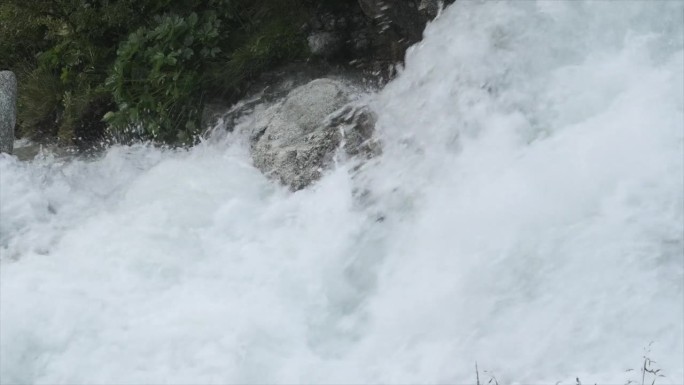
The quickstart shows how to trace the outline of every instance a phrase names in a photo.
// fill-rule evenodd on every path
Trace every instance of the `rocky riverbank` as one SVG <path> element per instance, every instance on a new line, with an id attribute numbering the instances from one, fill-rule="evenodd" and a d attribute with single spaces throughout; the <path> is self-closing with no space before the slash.
<path id="1" fill-rule="evenodd" d="M 249 129 L 251 151 L 255 166 L 268 176 L 294 190 L 304 188 L 317 180 L 338 153 L 346 157 L 367 158 L 379 153 L 380 148 L 373 138 L 375 118 L 371 110 L 357 99 L 369 89 L 377 89 L 393 77 L 395 66 L 402 62 L 407 48 L 421 39 L 423 30 L 427 22 L 438 15 L 445 3 L 435 0 L 410 1 L 388 0 L 359 0 L 342 2 L 334 6 L 320 4 L 300 29 L 305 36 L 310 55 L 308 59 L 286 64 L 264 73 L 248 82 L 238 102 L 235 97 L 209 100 L 204 106 L 201 122 L 205 130 L 216 126 L 219 121 L 222 128 L 231 131 L 240 119 L 251 113 L 255 123 Z M 11 153 L 14 134 L 16 91 L 16 79 L 6 74 L 1 80 L 0 88 L 5 90 L 2 105 L 2 151 Z M 255 105 L 268 106 L 264 111 L 254 112 Z M 92 118 L 94 125 L 102 125 L 96 118 Z"/>

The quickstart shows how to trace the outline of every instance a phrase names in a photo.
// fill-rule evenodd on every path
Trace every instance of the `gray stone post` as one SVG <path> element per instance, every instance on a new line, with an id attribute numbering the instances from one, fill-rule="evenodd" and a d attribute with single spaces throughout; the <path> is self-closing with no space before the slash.
<path id="1" fill-rule="evenodd" d="M 13 150 L 14 134 L 16 119 L 17 80 L 15 74 L 10 71 L 0 71 L 0 151 L 11 154 Z"/>

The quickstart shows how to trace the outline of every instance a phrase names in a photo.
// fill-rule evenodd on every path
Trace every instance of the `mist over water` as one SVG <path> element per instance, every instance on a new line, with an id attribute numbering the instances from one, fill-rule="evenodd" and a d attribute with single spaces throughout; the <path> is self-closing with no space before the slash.
<path id="1" fill-rule="evenodd" d="M 343 158 L 317 185 L 293 194 L 271 182 L 252 166 L 247 147 L 239 134 L 217 136 L 186 152 L 142 146 L 115 146 L 96 159 L 62 159 L 47 154 L 28 163 L 0 155 L 0 383 L 139 383 L 474 383 L 476 360 L 484 383 L 492 372 L 500 383 L 601 383 L 640 381 L 645 346 L 665 376 L 655 383 L 684 384 L 684 2 L 458 1 L 427 28 L 424 40 L 410 50 L 403 73 L 372 99 L 384 154 L 360 168 Z"/>

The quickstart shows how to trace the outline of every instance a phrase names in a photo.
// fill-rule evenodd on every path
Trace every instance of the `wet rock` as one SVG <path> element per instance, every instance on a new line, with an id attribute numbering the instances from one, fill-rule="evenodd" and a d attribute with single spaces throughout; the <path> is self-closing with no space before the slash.
<path id="1" fill-rule="evenodd" d="M 319 56 L 328 58 L 334 56 L 339 53 L 342 47 L 342 41 L 341 37 L 332 32 L 314 32 L 308 36 L 307 41 L 310 52 L 315 56 Z"/>
<path id="2" fill-rule="evenodd" d="M 438 0 L 359 0 L 355 1 L 336 2 L 334 6 L 321 6 L 313 13 L 312 17 L 302 28 L 302 32 L 306 33 L 309 48 L 314 57 L 324 59 L 332 63 L 352 66 L 367 73 L 389 79 L 394 75 L 394 65 L 403 61 L 406 50 L 413 44 L 421 40 L 423 31 L 428 21 L 436 17 L 442 7 L 453 2 L 453 0 L 442 1 Z"/>
<path id="3" fill-rule="evenodd" d="M 14 140 L 14 132 L 16 121 L 17 82 L 14 73 L 10 71 L 0 71 L 0 152 L 12 153 Z"/>
<path id="4" fill-rule="evenodd" d="M 421 0 L 418 5 L 418 10 L 429 20 L 433 19 L 438 15 L 440 11 L 445 5 L 454 2 L 450 1 L 442 2 L 438 0 Z"/>
<path id="5" fill-rule="evenodd" d="M 370 22 L 365 16 L 356 2 L 351 1 L 336 3 L 334 7 L 328 6 L 319 6 L 305 26 L 304 31 L 307 35 L 309 49 L 314 57 L 326 59 L 331 63 L 347 65 L 351 60 L 368 57 L 371 48 L 367 37 L 369 33 Z"/>
<path id="6" fill-rule="evenodd" d="M 223 100 L 213 100 L 205 105 L 202 114 L 202 127 L 209 129 L 232 131 L 243 119 L 249 119 L 259 109 L 266 105 L 272 105 L 282 100 L 294 89 L 320 78 L 343 79 L 343 82 L 357 84 L 369 89 L 377 89 L 377 85 L 372 78 L 364 76 L 362 72 L 328 64 L 324 62 L 308 63 L 300 62 L 290 64 L 264 73 L 252 82 L 243 97 L 238 102 L 231 102 Z"/>
<path id="7" fill-rule="evenodd" d="M 302 189 L 320 178 L 324 170 L 329 167 L 336 153 L 342 148 L 349 156 L 371 153 L 370 145 L 374 123 L 374 119 L 368 110 L 348 106 L 353 97 L 353 90 L 338 80 L 321 78 L 294 89 L 279 103 L 269 108 L 257 124 L 252 136 L 252 156 L 255 166 L 268 176 L 288 186 L 293 190 Z"/>
<path id="8" fill-rule="evenodd" d="M 350 104 L 332 114 L 327 123 L 325 129 L 339 132 L 342 136 L 342 146 L 347 156 L 353 157 L 358 156 L 362 159 L 369 159 L 381 153 L 381 148 L 373 136 L 375 127 L 376 119 L 375 115 L 368 106 L 362 104 L 358 105 Z"/>
<path id="9" fill-rule="evenodd" d="M 418 0 L 414 1 L 400 0 L 358 0 L 359 5 L 366 17 L 373 21 L 374 27 L 372 31 L 372 50 L 377 58 L 392 62 L 402 61 L 405 51 L 409 47 L 422 39 L 422 34 L 427 22 L 437 16 L 439 9 L 445 5 L 451 4 L 454 0 Z"/>

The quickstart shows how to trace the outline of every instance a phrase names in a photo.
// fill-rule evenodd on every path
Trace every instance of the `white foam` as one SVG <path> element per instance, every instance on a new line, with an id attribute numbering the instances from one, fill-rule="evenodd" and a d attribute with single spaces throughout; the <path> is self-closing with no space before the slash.
<path id="1" fill-rule="evenodd" d="M 684 283 L 684 187 L 682 2 L 457 2 L 426 30 L 426 39 L 410 51 L 404 72 L 374 99 L 384 154 L 351 178 L 343 163 L 314 187 L 292 194 L 270 183 L 251 166 L 245 146 L 229 137 L 184 152 L 141 147 L 115 147 L 95 160 L 40 159 L 25 164 L 6 156 L 0 158 L 0 378 L 3 383 L 460 383 L 474 383 L 476 360 L 484 383 L 493 372 L 500 383 L 575 383 L 623 383 L 640 378 L 643 350 L 653 340 L 650 355 L 667 377 L 655 383 L 684 383 Z M 363 202 L 352 196 L 357 187 L 369 190 Z"/>

